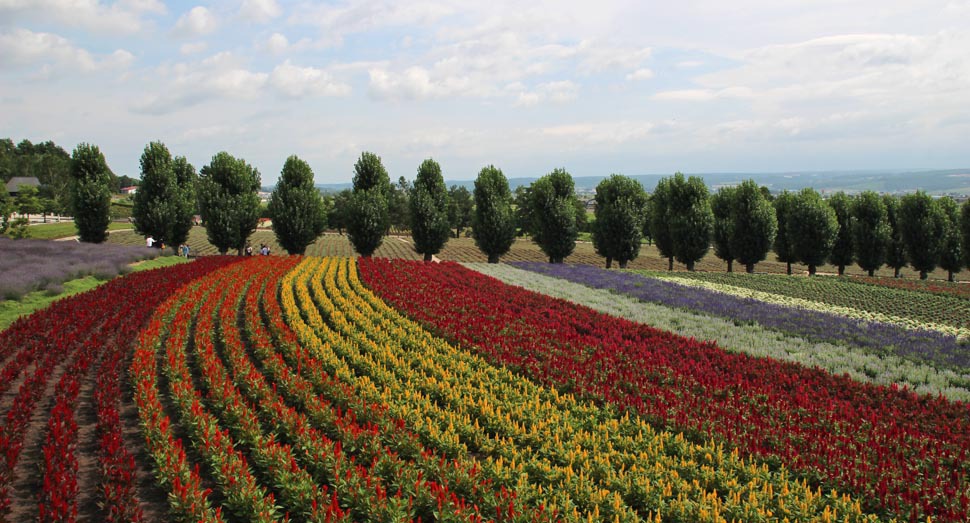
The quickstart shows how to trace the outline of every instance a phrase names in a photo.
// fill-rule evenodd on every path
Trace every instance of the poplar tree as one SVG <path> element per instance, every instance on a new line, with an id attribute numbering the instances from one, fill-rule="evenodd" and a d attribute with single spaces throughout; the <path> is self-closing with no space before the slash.
<path id="1" fill-rule="evenodd" d="M 776 255 L 777 261 L 786 263 L 786 271 L 788 275 L 792 275 L 792 265 L 797 259 L 793 251 L 793 244 L 791 235 L 789 231 L 789 224 L 792 218 L 792 213 L 795 205 L 796 195 L 788 191 L 783 191 L 773 202 L 776 215 L 777 227 L 777 231 L 773 245 L 773 249 Z"/>
<path id="2" fill-rule="evenodd" d="M 737 187 L 732 200 L 731 213 L 732 230 L 730 238 L 731 250 L 737 261 L 744 265 L 747 273 L 753 273 L 755 264 L 765 259 L 777 234 L 778 226 L 775 210 L 763 191 L 753 180 L 746 180 Z"/>
<path id="3" fill-rule="evenodd" d="M 410 219 L 412 238 L 414 242 L 416 252 L 423 255 L 425 261 L 431 261 L 434 255 L 440 252 L 448 240 L 450 233 L 450 225 L 448 213 L 449 202 L 448 191 L 444 181 L 440 166 L 437 162 L 430 158 L 423 161 L 418 168 L 417 176 L 412 188 L 410 196 Z"/>
<path id="4" fill-rule="evenodd" d="M 610 268 L 614 260 L 619 263 L 620 268 L 626 268 L 628 262 L 637 258 L 640 250 L 644 217 L 643 211 L 647 198 L 645 191 L 639 182 L 629 177 L 614 174 L 597 184 L 595 199 L 596 203 L 595 216 L 592 233 L 593 244 L 597 253 L 606 258 L 606 268 Z"/>
<path id="5" fill-rule="evenodd" d="M 856 263 L 871 276 L 885 263 L 892 233 L 889 223 L 886 206 L 882 198 L 876 193 L 872 191 L 865 191 L 854 198 L 851 208 L 852 219 L 851 224 L 851 235 Z"/>
<path id="6" fill-rule="evenodd" d="M 378 155 L 368 152 L 363 152 L 354 167 L 353 192 L 349 206 L 346 225 L 348 237 L 355 249 L 361 256 L 370 257 L 382 243 L 390 224 L 388 201 L 391 189 L 389 176 Z"/>
<path id="7" fill-rule="evenodd" d="M 516 221 L 512 206 L 513 200 L 508 181 L 500 169 L 490 165 L 481 169 L 475 182 L 474 193 L 475 209 L 472 224 L 473 235 L 476 245 L 488 257 L 488 263 L 498 263 L 500 257 L 508 252 L 515 239 L 516 229 Z"/>
<path id="8" fill-rule="evenodd" d="M 668 259 L 668 272 L 673 270 L 674 253 L 670 227 L 669 201 L 671 197 L 672 178 L 666 177 L 659 180 L 649 200 L 649 230 L 661 257 Z"/>
<path id="9" fill-rule="evenodd" d="M 929 272 L 933 271 L 940 262 L 944 234 L 946 227 L 946 218 L 937 202 L 923 191 L 901 197 L 899 211 L 899 224 L 908 262 L 914 269 L 918 271 L 922 280 L 927 279 Z"/>
<path id="10" fill-rule="evenodd" d="M 301 255 L 305 253 L 307 246 L 314 243 L 325 230 L 327 221 L 326 211 L 322 197 L 314 185 L 314 174 L 308 163 L 292 154 L 286 160 L 282 169 L 280 178 L 272 194 L 268 207 L 269 216 L 272 221 L 272 227 L 278 243 L 290 254 Z"/>
<path id="11" fill-rule="evenodd" d="M 71 170 L 72 183 L 71 188 L 73 214 L 81 242 L 100 243 L 106 240 L 108 235 L 107 231 L 110 220 L 111 187 L 112 181 L 111 175 L 103 155 L 97 146 L 81 143 L 72 151 Z"/>
<path id="12" fill-rule="evenodd" d="M 574 185 L 571 175 L 563 169 L 558 168 L 533 183 L 530 192 L 532 239 L 549 258 L 550 263 L 560 263 L 573 252 L 578 234 L 577 226 Z"/>
<path id="13" fill-rule="evenodd" d="M 937 201 L 944 219 L 944 229 L 941 242 L 940 267 L 948 272 L 948 281 L 953 282 L 955 273 L 960 272 L 964 266 L 965 252 L 962 247 L 961 214 L 960 209 L 952 198 L 945 196 Z"/>
<path id="14" fill-rule="evenodd" d="M 712 241 L 716 257 L 727 262 L 727 272 L 733 272 L 733 265 L 735 254 L 732 250 L 732 236 L 735 223 L 733 215 L 734 200 L 737 192 L 735 187 L 721 187 L 717 192 L 711 195 L 711 206 L 713 217 Z"/>
<path id="15" fill-rule="evenodd" d="M 711 233 L 713 228 L 713 214 L 711 209 L 708 189 L 701 178 L 694 176 L 686 178 L 680 173 L 676 173 L 672 181 L 670 196 L 668 203 L 669 223 L 669 231 L 674 257 L 680 262 L 685 264 L 688 271 L 693 271 L 696 262 L 703 258 L 709 250 Z"/>
<path id="16" fill-rule="evenodd" d="M 792 253 L 795 259 L 808 266 L 809 276 L 815 276 L 818 265 L 824 264 L 829 257 L 838 232 L 838 222 L 835 212 L 821 197 L 814 189 L 806 188 L 800 191 L 795 198 L 793 207 L 786 226 L 790 238 Z"/>
<path id="17" fill-rule="evenodd" d="M 145 236 L 150 235 L 169 244 L 175 250 L 178 246 L 186 241 L 191 227 L 194 207 L 195 170 L 182 156 L 174 160 L 167 147 L 161 142 L 151 142 L 146 146 L 140 159 L 141 173 L 141 183 L 134 196 L 132 215 L 136 233 Z"/>
<path id="18" fill-rule="evenodd" d="M 198 182 L 198 196 L 200 213 L 206 228 L 208 240 L 224 255 L 230 248 L 237 249 L 238 254 L 242 255 L 248 239 L 257 226 L 260 213 L 260 201 L 257 193 L 260 187 L 260 173 L 242 159 L 238 159 L 226 152 L 220 152 L 213 157 L 210 163 L 201 169 Z"/>
<path id="19" fill-rule="evenodd" d="M 905 244 L 903 240 L 899 213 L 900 199 L 892 195 L 883 195 L 883 202 L 886 207 L 886 212 L 887 222 L 889 226 L 890 234 L 886 250 L 886 265 L 894 269 L 894 277 L 899 278 L 901 269 L 906 266 L 908 262 L 906 255 Z"/>
<path id="20" fill-rule="evenodd" d="M 829 262 L 838 267 L 838 275 L 844 275 L 845 265 L 852 265 L 854 257 L 851 230 L 851 207 L 852 201 L 845 193 L 840 191 L 833 195 L 828 201 L 829 206 L 834 210 L 839 227 L 829 258 Z"/>

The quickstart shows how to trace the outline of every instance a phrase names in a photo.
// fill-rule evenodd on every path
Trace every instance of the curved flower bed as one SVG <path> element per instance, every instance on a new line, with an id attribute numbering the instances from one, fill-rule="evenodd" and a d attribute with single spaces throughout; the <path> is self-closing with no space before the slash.
<path id="1" fill-rule="evenodd" d="M 787 465 L 809 480 L 865 495 L 865 508 L 913 520 L 931 517 L 936 521 L 965 521 L 970 515 L 970 485 L 967 462 L 970 445 L 970 409 L 969 405 L 861 383 L 796 365 L 724 352 L 713 344 L 699 342 L 592 311 L 587 308 L 506 285 L 457 265 L 364 259 L 359 262 L 362 280 L 386 301 L 442 334 L 470 347 L 494 363 L 505 365 L 545 384 L 633 410 L 662 425 L 687 431 L 699 438 L 715 437 L 748 455 Z"/>
<path id="2" fill-rule="evenodd" d="M 896 325 L 858 320 L 834 314 L 766 302 L 748 297 L 741 297 L 698 287 L 685 285 L 628 272 L 608 271 L 597 267 L 559 264 L 517 263 L 516 267 L 631 296 L 641 300 L 703 313 L 739 322 L 748 322 L 812 340 L 855 345 L 879 354 L 892 354 L 909 359 L 962 369 L 970 367 L 970 352 L 967 345 L 955 336 L 931 331 L 910 330 Z"/>

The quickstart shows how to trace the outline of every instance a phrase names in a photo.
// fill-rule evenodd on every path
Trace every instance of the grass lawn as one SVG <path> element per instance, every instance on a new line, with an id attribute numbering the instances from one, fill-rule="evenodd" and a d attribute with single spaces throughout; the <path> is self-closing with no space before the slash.
<path id="1" fill-rule="evenodd" d="M 78 235 L 74 222 L 62 222 L 60 223 L 51 223 L 31 225 L 29 228 L 31 239 L 56 239 Z M 132 225 L 127 223 L 119 222 L 109 222 L 108 230 L 118 230 L 131 229 Z"/>
<path id="2" fill-rule="evenodd" d="M 62 284 L 63 291 L 53 295 L 44 290 L 27 293 L 19 300 L 0 300 L 0 331 L 4 330 L 20 316 L 27 315 L 45 307 L 56 300 L 92 289 L 105 282 L 92 276 L 88 276 L 78 279 L 67 281 Z M 133 271 L 147 270 L 187 262 L 184 258 L 173 256 L 166 256 L 136 263 L 131 266 Z"/>

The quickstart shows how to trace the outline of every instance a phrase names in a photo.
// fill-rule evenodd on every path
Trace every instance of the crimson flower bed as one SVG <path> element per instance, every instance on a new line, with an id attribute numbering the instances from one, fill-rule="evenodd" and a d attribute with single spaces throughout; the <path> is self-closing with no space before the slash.
<path id="1" fill-rule="evenodd" d="M 363 259 L 358 263 L 362 280 L 383 299 L 444 336 L 454 340 L 494 362 L 504 365 L 544 384 L 637 412 L 661 426 L 684 432 L 698 439 L 715 438 L 767 463 L 786 466 L 813 483 L 862 495 L 869 511 L 912 520 L 967 521 L 970 516 L 970 405 L 884 387 L 869 385 L 802 366 L 727 352 L 716 346 L 596 312 L 591 309 L 510 286 L 453 263 L 431 264 L 399 260 Z"/>
<path id="2" fill-rule="evenodd" d="M 77 517 L 78 477 L 76 409 L 81 401 L 93 401 L 97 418 L 100 483 L 96 486 L 105 521 L 136 521 L 142 519 L 134 488 L 134 459 L 124 445 L 119 411 L 120 401 L 119 364 L 131 349 L 137 333 L 159 303 L 187 282 L 236 260 L 229 257 L 214 257 L 192 263 L 136 273 L 109 282 L 91 291 L 57 301 L 48 308 L 18 320 L 0 334 L 1 393 L 22 378 L 11 406 L 5 413 L 0 435 L 3 458 L 0 462 L 0 514 L 10 506 L 13 484 L 32 416 L 44 399 L 47 385 L 63 367 L 53 392 L 53 406 L 47 419 L 42 451 L 43 484 L 38 494 L 37 519 L 44 521 L 72 521 Z M 80 397 L 81 384 L 94 365 L 98 366 L 92 398 Z"/>

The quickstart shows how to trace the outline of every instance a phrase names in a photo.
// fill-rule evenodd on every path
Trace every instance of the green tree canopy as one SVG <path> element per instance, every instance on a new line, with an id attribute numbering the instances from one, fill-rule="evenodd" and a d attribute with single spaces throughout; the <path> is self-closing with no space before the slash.
<path id="1" fill-rule="evenodd" d="M 18 188 L 18 193 L 14 200 L 14 204 L 18 213 L 27 217 L 29 223 L 29 215 L 41 212 L 41 201 L 39 195 L 39 191 L 37 187 L 28 185 L 23 185 Z"/>
<path id="2" fill-rule="evenodd" d="M 139 189 L 134 196 L 132 215 L 136 232 L 142 235 L 152 235 L 158 240 L 165 240 L 174 250 L 187 240 L 192 223 L 195 198 L 195 170 L 183 156 L 173 160 L 167 147 L 162 142 L 152 142 L 145 147 L 140 162 L 142 179 Z"/>
<path id="3" fill-rule="evenodd" d="M 788 224 L 790 223 L 796 199 L 796 195 L 788 191 L 784 191 L 774 200 L 773 205 L 775 209 L 777 225 L 777 231 L 773 245 L 773 249 L 776 255 L 777 261 L 786 263 L 788 276 L 792 274 L 792 263 L 798 261 L 793 250 L 793 243 Z"/>
<path id="4" fill-rule="evenodd" d="M 733 209 L 737 191 L 736 187 L 721 187 L 717 192 L 711 195 L 711 206 L 713 217 L 712 241 L 715 254 L 718 258 L 727 262 L 727 272 L 733 272 L 733 262 L 736 254 L 732 251 L 732 238 L 734 226 Z"/>
<path id="5" fill-rule="evenodd" d="M 961 207 L 961 224 L 962 248 L 965 255 L 964 258 L 969 268 L 970 266 L 970 200 L 966 200 Z"/>
<path id="6" fill-rule="evenodd" d="M 431 261 L 433 256 L 439 253 L 448 240 L 450 233 L 450 225 L 448 213 L 449 203 L 448 191 L 443 178 L 440 166 L 437 162 L 430 158 L 423 161 L 418 169 L 417 176 L 412 188 L 410 198 L 410 220 L 412 235 L 416 252 L 423 255 L 425 261 Z"/>
<path id="7" fill-rule="evenodd" d="M 752 180 L 745 180 L 736 189 L 731 208 L 731 220 L 733 224 L 731 235 L 731 250 L 737 261 L 744 265 L 746 272 L 753 273 L 755 264 L 765 259 L 771 247 L 778 230 L 777 219 L 774 207 L 769 199 L 765 197 L 765 192 Z"/>
<path id="8" fill-rule="evenodd" d="M 72 187 L 71 194 L 75 223 L 81 242 L 100 243 L 107 239 L 112 189 L 111 188 L 112 178 L 104 157 L 97 146 L 81 143 L 73 150 L 71 164 Z"/>
<path id="9" fill-rule="evenodd" d="M 828 199 L 828 204 L 835 212 L 839 227 L 829 258 L 829 262 L 838 267 L 838 273 L 840 276 L 844 274 L 845 266 L 853 264 L 854 256 L 851 230 L 851 223 L 852 215 L 851 211 L 852 201 L 845 193 L 840 191 L 836 193 Z"/>
<path id="10" fill-rule="evenodd" d="M 965 252 L 962 247 L 961 214 L 959 207 L 952 198 L 946 196 L 939 199 L 937 203 L 944 219 L 944 229 L 941 241 L 940 267 L 948 272 L 948 281 L 953 282 L 955 273 L 961 272 L 965 262 Z"/>
<path id="11" fill-rule="evenodd" d="M 329 226 L 337 229 L 338 233 L 342 235 L 344 230 L 347 226 L 349 219 L 350 207 L 353 193 L 351 189 L 344 189 L 330 196 L 331 203 L 327 217 Z"/>
<path id="12" fill-rule="evenodd" d="M 268 211 L 278 243 L 290 254 L 304 254 L 307 246 L 315 242 L 326 228 L 326 214 L 323 200 L 319 192 L 314 186 L 314 175 L 308 163 L 292 154 L 285 162 L 281 174 L 268 205 Z"/>
<path id="13" fill-rule="evenodd" d="M 10 216 L 13 212 L 14 208 L 13 203 L 6 190 L 0 190 L 0 234 L 5 233 L 8 229 L 10 220 Z"/>
<path id="14" fill-rule="evenodd" d="M 839 225 L 835 212 L 821 197 L 814 189 L 804 188 L 796 196 L 787 225 L 787 230 L 791 244 L 793 257 L 808 266 L 809 275 L 815 275 L 817 266 L 823 264 L 829 257 L 838 232 Z"/>
<path id="15" fill-rule="evenodd" d="M 459 238 L 463 230 L 471 225 L 474 207 L 474 200 L 472 194 L 466 187 L 458 185 L 452 185 L 449 189 L 449 199 L 448 218 L 450 226 L 455 230 L 455 238 Z"/>
<path id="16" fill-rule="evenodd" d="M 946 218 L 937 202 L 925 192 L 919 191 L 913 194 L 907 194 L 901 198 L 899 209 L 899 224 L 908 262 L 915 270 L 919 271 L 921 279 L 926 279 L 929 273 L 939 264 L 946 225 Z"/>
<path id="17" fill-rule="evenodd" d="M 210 163 L 202 168 L 199 176 L 197 194 L 201 217 L 205 223 L 208 239 L 223 255 L 232 247 L 241 255 L 245 248 L 248 238 L 257 226 L 260 213 L 260 201 L 257 193 L 260 187 L 260 172 L 242 159 L 238 159 L 226 152 L 220 152 L 213 157 Z"/>
<path id="18" fill-rule="evenodd" d="M 500 169 L 490 165 L 480 171 L 476 180 L 474 192 L 475 210 L 472 226 L 476 245 L 488 258 L 488 263 L 498 263 L 500 257 L 508 252 L 515 239 L 516 229 L 515 217 L 512 206 L 513 200 L 508 181 Z"/>
<path id="19" fill-rule="evenodd" d="M 894 278 L 900 278 L 900 269 L 907 266 L 908 262 L 906 254 L 905 245 L 902 236 L 902 231 L 899 212 L 900 204 L 900 198 L 888 194 L 881 197 L 886 207 L 886 215 L 889 226 L 890 234 L 886 250 L 886 265 L 894 269 Z"/>
<path id="20" fill-rule="evenodd" d="M 637 258 L 640 250 L 644 218 L 643 211 L 648 196 L 639 182 L 629 177 L 614 174 L 597 184 L 595 199 L 596 203 L 595 218 L 592 233 L 593 244 L 597 253 L 606 258 L 606 267 L 611 269 L 612 261 L 616 260 L 621 268 L 625 268 L 628 262 Z"/>
<path id="21" fill-rule="evenodd" d="M 695 263 L 701 259 L 709 251 L 711 234 L 713 227 L 713 218 L 708 189 L 701 178 L 693 176 L 686 178 L 680 173 L 676 173 L 672 180 L 668 209 L 669 215 L 669 230 L 674 256 L 679 262 L 684 263 L 689 271 L 693 271 Z"/>
<path id="22" fill-rule="evenodd" d="M 355 165 L 354 187 L 347 218 L 347 226 L 348 236 L 355 249 L 361 256 L 370 257 L 381 244 L 386 233 L 390 226 L 390 219 L 388 205 L 391 190 L 389 177 L 379 157 L 372 153 L 363 152 Z"/>
<path id="23" fill-rule="evenodd" d="M 885 263 L 891 232 L 888 220 L 886 205 L 881 197 L 873 191 L 865 191 L 854 198 L 850 209 L 852 217 L 851 224 L 851 237 L 853 245 L 853 250 L 857 264 L 871 276 Z"/>
<path id="24" fill-rule="evenodd" d="M 659 180 L 649 200 L 649 229 L 660 256 L 668 259 L 668 270 L 673 271 L 674 252 L 673 241 L 670 231 L 670 216 L 669 212 L 673 181 L 672 177 L 666 177 Z"/>
<path id="25" fill-rule="evenodd" d="M 559 168 L 542 177 L 532 184 L 530 192 L 531 232 L 533 240 L 548 257 L 551 263 L 560 263 L 573 252 L 578 234 L 576 213 L 574 183 L 570 174 L 563 169 Z"/>

